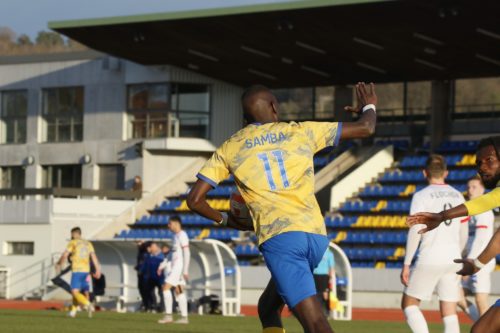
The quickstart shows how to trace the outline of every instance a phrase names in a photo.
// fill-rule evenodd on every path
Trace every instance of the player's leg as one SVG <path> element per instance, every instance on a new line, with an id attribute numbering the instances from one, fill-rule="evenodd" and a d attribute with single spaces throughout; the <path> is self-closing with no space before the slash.
<path id="1" fill-rule="evenodd" d="M 169 283 L 165 283 L 163 286 L 163 290 L 164 310 L 165 316 L 157 322 L 161 324 L 170 323 L 174 322 L 173 321 L 172 313 L 173 311 L 173 300 L 174 302 L 171 289 L 174 287 Z"/>
<path id="2" fill-rule="evenodd" d="M 500 300 L 496 300 L 498 301 L 477 321 L 473 326 L 470 333 L 485 333 L 500 332 Z"/>
<path id="3" fill-rule="evenodd" d="M 323 312 L 316 295 L 317 294 L 312 271 L 320 261 L 328 245 L 328 239 L 324 236 L 311 234 L 300 232 L 288 232 L 276 236 L 263 243 L 260 247 L 265 259 L 267 265 L 270 270 L 279 294 L 280 294 L 299 320 L 305 331 L 309 333 L 331 333 L 333 332 L 329 325 L 326 317 Z"/>
<path id="4" fill-rule="evenodd" d="M 86 282 L 87 273 L 78 272 L 74 272 L 72 273 L 71 282 L 71 292 L 73 297 L 79 305 L 85 306 L 86 307 L 89 303 L 88 299 L 80 292 L 85 286 Z"/>
<path id="5" fill-rule="evenodd" d="M 488 297 L 489 293 L 479 293 L 479 292 L 475 294 L 475 300 L 477 307 L 478 312 L 480 316 L 484 315 L 488 310 Z"/>
<path id="6" fill-rule="evenodd" d="M 271 278 L 263 293 L 259 298 L 258 307 L 258 313 L 263 329 L 263 333 L 283 333 L 284 330 L 281 318 L 281 313 L 283 309 L 284 305 L 284 301 L 278 293 L 275 283 Z"/>
<path id="7" fill-rule="evenodd" d="M 180 282 L 179 284 L 175 289 L 176 297 L 180 311 L 181 315 L 181 319 L 180 319 L 174 322 L 176 323 L 183 324 L 187 324 L 188 322 L 188 306 L 187 297 L 185 291 L 185 290 L 181 284 Z"/>
<path id="8" fill-rule="evenodd" d="M 479 319 L 479 314 L 477 309 L 474 303 L 470 302 L 467 298 L 467 296 L 471 295 L 471 290 L 469 289 L 473 286 L 470 286 L 469 279 L 465 280 L 463 280 L 462 284 L 463 288 L 460 288 L 460 299 L 457 304 L 460 309 L 469 316 L 469 318 L 473 321 L 477 321 L 478 317 Z"/>
<path id="9" fill-rule="evenodd" d="M 460 299 L 462 290 L 461 285 L 461 278 L 456 274 L 457 268 L 454 264 L 447 268 L 443 268 L 444 272 L 440 278 L 436 289 L 440 302 L 440 310 L 444 326 L 444 333 L 460 333 L 460 328 L 457 313 L 457 303 Z"/>
<path id="10" fill-rule="evenodd" d="M 401 305 L 408 325 L 413 333 L 427 333 L 429 332 L 428 328 L 427 323 L 424 316 L 419 307 L 421 301 L 417 298 L 403 293 Z"/>

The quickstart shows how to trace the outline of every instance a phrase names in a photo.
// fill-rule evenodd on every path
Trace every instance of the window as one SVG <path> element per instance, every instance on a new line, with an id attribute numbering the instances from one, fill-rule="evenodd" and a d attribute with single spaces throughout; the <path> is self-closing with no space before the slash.
<path id="1" fill-rule="evenodd" d="M 2 106 L 1 111 L 1 143 L 22 143 L 26 142 L 26 131 L 28 99 L 27 91 L 5 91 L 1 93 Z"/>
<path id="2" fill-rule="evenodd" d="M 1 183 L 1 187 L 5 189 L 17 189 L 25 187 L 25 169 L 21 166 L 17 166 L 13 167 L 1 167 L 2 176 Z"/>
<path id="3" fill-rule="evenodd" d="M 334 117 L 334 97 L 335 91 L 333 86 L 327 86 L 323 87 L 294 88 L 286 89 L 278 89 L 273 91 L 277 98 L 280 104 L 279 113 L 280 120 L 287 121 L 312 120 L 315 119 L 328 119 L 332 120 Z"/>
<path id="4" fill-rule="evenodd" d="M 104 190 L 120 190 L 124 189 L 125 169 L 123 165 L 120 164 L 116 165 L 99 165 L 99 189 Z"/>
<path id="5" fill-rule="evenodd" d="M 496 113 L 500 111 L 500 78 L 496 77 L 497 78 L 488 78 L 466 79 L 456 80 L 455 85 L 455 92 L 454 96 L 455 100 L 455 113 L 469 114 L 486 113 L 498 117 Z"/>
<path id="6" fill-rule="evenodd" d="M 13 241 L 11 242 L 7 242 L 6 245 L 6 250 L 5 248 L 6 255 L 34 255 L 34 242 L 18 241 Z"/>
<path id="7" fill-rule="evenodd" d="M 208 85 L 181 83 L 155 83 L 153 84 L 136 84 L 128 86 L 128 110 L 131 128 L 131 138 L 150 138 L 174 136 L 209 138 L 210 94 Z"/>
<path id="8" fill-rule="evenodd" d="M 66 142 L 81 141 L 83 136 L 83 127 L 84 91 L 83 87 L 67 87 L 63 88 L 57 88 L 45 89 L 43 92 L 43 116 L 45 123 L 43 142 Z"/>
<path id="9" fill-rule="evenodd" d="M 81 165 L 55 165 L 51 166 L 43 166 L 43 186 L 46 188 L 81 188 L 82 186 L 81 177 L 82 173 L 82 169 Z"/>

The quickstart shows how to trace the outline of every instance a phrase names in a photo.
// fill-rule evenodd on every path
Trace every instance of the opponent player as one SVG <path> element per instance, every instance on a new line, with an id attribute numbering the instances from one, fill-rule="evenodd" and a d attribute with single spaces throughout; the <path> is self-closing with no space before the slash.
<path id="1" fill-rule="evenodd" d="M 78 226 L 71 230 L 71 240 L 68 244 L 65 251 L 56 265 L 56 270 L 58 273 L 70 255 L 72 273 L 71 280 L 71 290 L 74 305 L 80 305 L 88 311 L 88 316 L 91 317 L 94 310 L 92 305 L 85 295 L 80 292 L 88 292 L 90 287 L 90 259 L 95 267 L 95 271 L 94 278 L 99 279 L 101 275 L 100 265 L 96 255 L 92 243 L 81 238 L 81 230 Z M 73 318 L 76 314 L 76 309 L 74 306 L 69 314 Z"/>
<path id="2" fill-rule="evenodd" d="M 445 210 L 437 214 L 433 213 L 420 213 L 408 217 L 407 221 L 408 225 L 423 224 L 427 226 L 419 232 L 423 233 L 436 228 L 444 221 L 454 218 L 465 216 L 474 216 L 488 211 L 500 206 L 500 136 L 496 136 L 486 138 L 480 141 L 476 155 L 476 162 L 479 174 L 483 183 L 487 189 L 492 189 L 492 191 L 479 197 L 453 208 Z M 500 254 L 500 230 L 497 230 L 487 247 L 484 250 L 476 259 L 456 259 L 455 262 L 459 263 L 463 263 L 463 269 L 456 273 L 463 275 L 471 275 L 477 272 L 482 268 L 498 254 Z M 472 327 L 472 333 L 500 332 L 500 300 L 497 301 Z"/>
<path id="3" fill-rule="evenodd" d="M 174 322 L 172 315 L 174 298 L 173 300 L 171 289 L 175 288 L 176 299 L 181 313 L 181 318 L 174 323 L 184 324 L 188 324 L 188 306 L 187 297 L 185 291 L 186 281 L 188 277 L 190 258 L 189 239 L 186 233 L 182 228 L 182 223 L 179 216 L 172 216 L 169 220 L 168 228 L 173 232 L 172 244 L 168 259 L 163 262 L 159 267 L 158 274 L 161 274 L 166 267 L 169 267 L 163 290 L 164 303 L 165 307 L 165 316 L 157 322 L 162 324 Z"/>
<path id="4" fill-rule="evenodd" d="M 475 297 L 476 306 L 465 298 L 465 295 L 458 304 L 469 316 L 473 321 L 477 321 L 487 310 L 488 306 L 488 298 L 491 288 L 491 274 L 495 267 L 495 261 L 493 258 L 479 272 L 470 277 L 464 277 L 463 284 L 464 294 L 472 293 Z M 484 250 L 491 239 L 493 235 L 494 221 L 494 215 L 492 210 L 471 217 L 469 224 L 469 240 L 467 248 L 467 258 L 474 259 Z M 476 176 L 468 180 L 467 186 L 468 198 L 472 200 L 484 194 L 485 189 L 479 177 Z"/>
<path id="5" fill-rule="evenodd" d="M 458 268 L 453 262 L 454 258 L 460 257 L 467 241 L 468 233 L 467 220 L 451 219 L 437 229 L 423 235 L 418 233 L 424 226 L 418 225 L 411 227 L 408 234 L 404 264 L 401 274 L 401 281 L 405 287 L 402 300 L 402 307 L 408 324 L 414 333 L 429 333 L 428 327 L 425 319 L 419 308 L 421 300 L 430 300 L 435 288 L 439 297 L 441 314 L 444 324 L 446 333 L 460 333 L 458 318 L 456 312 L 456 306 L 461 297 L 460 288 L 460 278 L 455 273 Z M 448 174 L 445 159 L 440 155 L 431 155 L 427 160 L 423 173 L 429 184 L 428 186 L 414 194 L 411 203 L 410 214 L 426 211 L 440 212 L 445 207 L 452 207 L 465 202 L 463 194 L 444 182 Z M 414 268 L 410 271 L 410 267 L 418 248 L 419 252 Z"/>
<path id="6" fill-rule="evenodd" d="M 327 146 L 336 146 L 340 139 L 368 137 L 374 133 L 376 121 L 375 106 L 377 100 L 373 83 L 368 89 L 363 82 L 355 85 L 360 108 L 347 107 L 347 110 L 363 113 L 358 121 L 349 123 L 319 122 L 278 122 L 278 101 L 269 89 L 262 86 L 252 86 L 242 95 L 242 104 L 247 126 L 235 134 L 220 146 L 198 174 L 198 180 L 188 196 L 187 203 L 193 211 L 222 225 L 244 229 L 236 220 L 211 208 L 206 201 L 206 193 L 232 173 L 238 188 L 250 210 L 260 248 L 273 278 L 263 294 L 267 302 L 263 307 L 259 301 L 259 313 L 265 332 L 284 332 L 279 315 L 283 305 L 282 298 L 293 311 L 305 330 L 312 333 L 327 333 L 332 331 L 317 299 L 312 270 L 317 266 L 328 246 L 324 221 L 314 195 L 314 179 L 313 154 Z"/>

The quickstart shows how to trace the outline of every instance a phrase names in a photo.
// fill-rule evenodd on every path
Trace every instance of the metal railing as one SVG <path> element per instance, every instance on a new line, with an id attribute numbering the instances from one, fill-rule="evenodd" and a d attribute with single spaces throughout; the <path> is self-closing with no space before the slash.
<path id="1" fill-rule="evenodd" d="M 111 190 L 98 190 L 74 188 L 23 188 L 19 189 L 0 189 L 0 199 L 23 199 L 29 196 L 39 196 L 43 198 L 53 197 L 72 198 L 93 198 L 119 200 L 133 200 L 140 199 L 142 195 L 141 191 Z"/>

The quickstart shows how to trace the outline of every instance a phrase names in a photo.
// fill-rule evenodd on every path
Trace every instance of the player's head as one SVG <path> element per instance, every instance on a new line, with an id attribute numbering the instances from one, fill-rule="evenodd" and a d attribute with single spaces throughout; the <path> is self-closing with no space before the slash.
<path id="1" fill-rule="evenodd" d="M 162 253 L 166 254 L 170 251 L 169 247 L 165 244 L 163 244 L 161 248 Z"/>
<path id="2" fill-rule="evenodd" d="M 79 227 L 75 227 L 71 229 L 71 239 L 80 239 L 81 237 L 81 233 L 82 235 L 81 229 Z"/>
<path id="3" fill-rule="evenodd" d="M 481 140 L 478 146 L 478 149 L 476 155 L 476 162 L 478 173 L 482 179 L 483 183 L 486 188 L 491 189 L 495 188 L 498 184 L 500 180 L 500 136 L 493 136 Z"/>
<path id="4" fill-rule="evenodd" d="M 471 178 L 470 178 L 467 183 L 467 194 L 469 199 L 473 199 L 478 197 L 484 194 L 485 190 L 485 188 L 480 177 L 479 176 L 475 176 Z"/>
<path id="5" fill-rule="evenodd" d="M 176 233 L 182 230 L 182 222 L 180 217 L 176 215 L 172 216 L 171 216 L 169 220 L 168 227 L 172 232 Z"/>
<path id="6" fill-rule="evenodd" d="M 241 97 L 241 101 L 245 120 L 248 124 L 255 123 L 261 123 L 278 122 L 278 102 L 271 90 L 264 86 L 260 85 L 254 85 L 245 90 Z"/>
<path id="7" fill-rule="evenodd" d="M 150 246 L 149 247 L 149 252 L 152 254 L 156 254 L 161 251 L 160 250 L 160 249 L 157 243 L 155 242 L 151 242 Z"/>
<path id="8" fill-rule="evenodd" d="M 431 154 L 428 158 L 426 162 L 425 167 L 423 171 L 425 177 L 429 182 L 433 181 L 444 182 L 444 179 L 447 177 L 448 173 L 447 169 L 446 162 L 443 156 L 436 154 Z"/>

